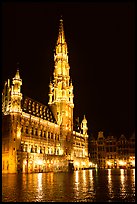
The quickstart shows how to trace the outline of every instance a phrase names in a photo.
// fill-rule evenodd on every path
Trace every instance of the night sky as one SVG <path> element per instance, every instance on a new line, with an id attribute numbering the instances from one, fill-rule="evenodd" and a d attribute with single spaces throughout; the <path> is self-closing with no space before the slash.
<path id="1" fill-rule="evenodd" d="M 61 14 L 63 17 L 65 36 L 68 47 L 69 62 L 70 68 L 70 75 L 72 79 L 74 88 L 74 117 L 80 117 L 80 122 L 85 114 L 88 122 L 89 134 L 96 137 L 98 131 L 103 130 L 105 136 L 111 134 L 118 137 L 123 133 L 127 138 L 131 136 L 134 130 L 134 108 L 135 110 L 134 93 L 135 90 L 134 85 L 135 81 L 134 76 L 134 37 L 134 3 L 43 3 L 3 3 L 2 12 L 2 57 L 3 61 L 2 68 L 2 86 L 8 78 L 12 79 L 15 75 L 18 66 L 23 83 L 22 88 L 22 93 L 46 105 L 48 104 L 48 93 L 50 76 L 53 77 L 54 63 L 54 51 L 58 35 L 59 27 L 59 21 Z"/>

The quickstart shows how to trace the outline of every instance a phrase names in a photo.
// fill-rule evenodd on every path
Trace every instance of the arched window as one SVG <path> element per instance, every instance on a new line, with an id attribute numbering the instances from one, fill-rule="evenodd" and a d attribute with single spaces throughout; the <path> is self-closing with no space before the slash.
<path id="1" fill-rule="evenodd" d="M 56 154 L 59 155 L 59 149 L 58 147 Z"/>
<path id="2" fill-rule="evenodd" d="M 35 153 L 37 153 L 37 146 L 35 146 Z"/>
<path id="3" fill-rule="evenodd" d="M 23 151 L 23 144 L 21 144 L 21 151 Z"/>
<path id="4" fill-rule="evenodd" d="M 48 146 L 48 154 L 50 154 L 50 150 Z"/>
<path id="5" fill-rule="evenodd" d="M 30 152 L 33 153 L 33 145 L 31 145 L 31 149 Z"/>
<path id="6" fill-rule="evenodd" d="M 40 145 L 40 153 L 42 153 L 42 147 Z"/>

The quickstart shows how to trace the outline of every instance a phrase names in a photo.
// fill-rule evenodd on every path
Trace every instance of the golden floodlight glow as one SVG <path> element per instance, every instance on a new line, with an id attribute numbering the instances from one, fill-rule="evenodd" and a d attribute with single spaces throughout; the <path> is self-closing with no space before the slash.
<path id="1" fill-rule="evenodd" d="M 93 163 L 91 162 L 89 162 L 89 166 L 93 166 Z"/>
<path id="2" fill-rule="evenodd" d="M 119 165 L 123 166 L 126 165 L 126 162 L 121 160 L 119 160 Z"/>
<path id="3" fill-rule="evenodd" d="M 111 177 L 111 169 L 108 169 L 108 181 L 110 185 Z"/>
<path id="4" fill-rule="evenodd" d="M 135 160 L 132 160 L 131 162 L 134 167 L 135 165 Z"/>
<path id="5" fill-rule="evenodd" d="M 25 160 L 23 162 L 25 166 L 27 163 L 27 161 Z"/>
<path id="6" fill-rule="evenodd" d="M 135 157 L 133 156 L 132 155 L 129 159 L 130 163 L 131 161 L 132 166 L 135 166 Z"/>
<path id="7" fill-rule="evenodd" d="M 109 161 L 107 161 L 107 164 L 110 166 L 113 164 Z"/>
<path id="8" fill-rule="evenodd" d="M 37 163 L 38 165 L 42 165 L 43 163 L 43 161 L 42 160 L 38 160 Z"/>
<path id="9" fill-rule="evenodd" d="M 17 131 L 17 138 L 19 139 L 21 136 L 21 130 L 19 128 Z"/>
<path id="10" fill-rule="evenodd" d="M 82 165 L 85 166 L 85 162 L 82 162 Z"/>
<path id="11" fill-rule="evenodd" d="M 79 177 L 79 172 L 77 170 L 76 173 L 75 179 L 76 183 L 78 183 Z"/>
<path id="12" fill-rule="evenodd" d="M 76 161 L 75 164 L 77 166 L 79 166 L 79 162 Z"/>
<path id="13" fill-rule="evenodd" d="M 94 162 L 89 162 L 89 167 L 97 167 L 97 164 L 93 163 Z"/>
<path id="14" fill-rule="evenodd" d="M 63 155 L 63 151 L 64 150 L 60 149 L 60 155 Z"/>

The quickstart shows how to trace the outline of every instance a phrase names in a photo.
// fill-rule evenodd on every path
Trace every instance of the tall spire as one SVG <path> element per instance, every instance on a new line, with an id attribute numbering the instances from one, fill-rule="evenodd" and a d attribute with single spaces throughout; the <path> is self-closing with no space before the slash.
<path id="1" fill-rule="evenodd" d="M 64 33 L 63 20 L 61 15 L 59 30 L 59 34 L 58 37 L 57 44 L 64 44 L 65 42 L 65 37 Z"/>
<path id="2" fill-rule="evenodd" d="M 54 67 L 53 78 L 52 83 L 50 80 L 49 89 L 49 100 L 48 104 L 49 104 L 57 121 L 58 124 L 63 126 L 70 130 L 72 130 L 73 126 L 73 110 L 74 106 L 73 99 L 74 95 L 73 94 L 73 86 L 71 82 L 70 84 L 70 80 L 69 69 L 70 69 L 68 59 L 67 44 L 65 40 L 64 30 L 63 25 L 63 21 L 61 17 L 59 25 L 59 32 L 55 49 L 54 58 Z"/>
<path id="3" fill-rule="evenodd" d="M 68 59 L 67 44 L 65 40 L 65 36 L 64 31 L 63 22 L 62 18 L 60 19 L 59 32 L 56 46 L 55 51 L 54 57 L 55 65 L 55 67 L 59 60 L 60 62 L 61 60 L 61 67 L 65 65 L 63 65 L 63 61 L 65 62 L 66 66 L 68 66 L 69 68 Z"/>
<path id="4" fill-rule="evenodd" d="M 59 32 L 55 49 L 54 58 L 54 64 L 55 62 L 54 68 L 53 79 L 53 83 L 50 82 L 50 90 L 49 97 L 50 99 L 49 104 L 55 103 L 57 102 L 64 101 L 73 107 L 74 106 L 73 101 L 73 88 L 72 81 L 70 84 L 69 68 L 70 70 L 68 59 L 67 44 L 65 40 L 64 30 L 63 25 L 63 21 L 61 16 L 59 27 Z M 51 83 L 52 85 L 52 90 L 51 87 Z"/>

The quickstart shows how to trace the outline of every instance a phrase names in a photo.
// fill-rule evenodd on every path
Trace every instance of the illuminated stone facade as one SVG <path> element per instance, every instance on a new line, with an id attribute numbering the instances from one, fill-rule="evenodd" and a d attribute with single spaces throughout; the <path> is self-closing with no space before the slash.
<path id="1" fill-rule="evenodd" d="M 92 136 L 92 137 L 89 143 L 90 160 L 92 164 L 95 164 L 92 166 L 96 166 L 99 168 L 128 168 L 135 167 L 135 133 L 128 139 L 123 135 L 122 135 L 118 138 L 115 137 L 111 135 L 104 137 L 103 132 L 100 131 L 98 134 L 98 137 L 96 138 Z"/>
<path id="2" fill-rule="evenodd" d="M 67 44 L 66 45 L 62 19 L 60 22 L 59 33 L 56 46 L 54 57 L 55 66 L 52 80 L 49 85 L 49 101 L 47 106 L 40 103 L 28 97 L 25 97 L 21 92 L 22 79 L 20 78 L 19 69 L 12 81 L 12 85 L 10 85 L 10 79 L 5 83 L 2 95 L 2 173 L 12 173 L 21 172 L 25 173 L 36 172 L 61 171 L 66 171 L 75 169 L 84 168 L 89 166 L 88 147 L 87 121 L 84 115 L 79 131 L 74 131 L 73 116 L 73 110 L 74 106 L 73 99 L 74 95 L 73 90 L 72 80 L 70 80 L 69 71 Z"/>

